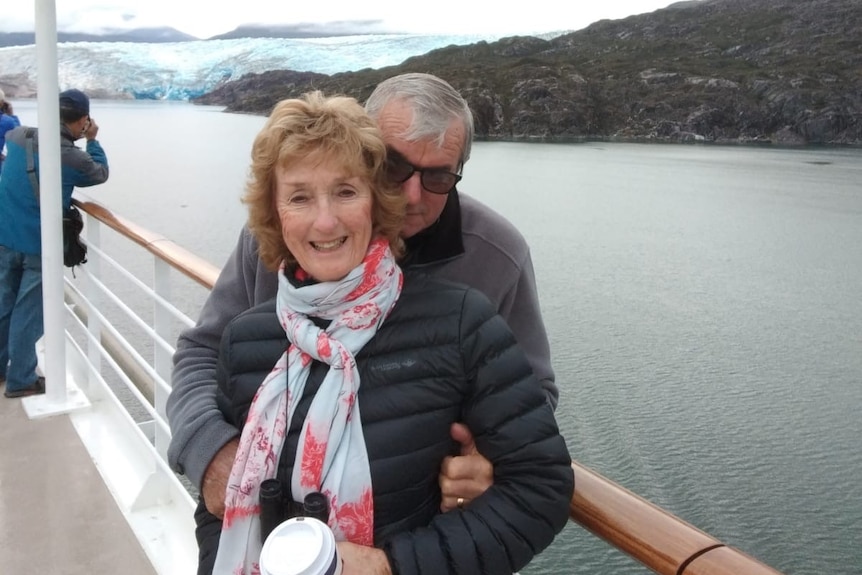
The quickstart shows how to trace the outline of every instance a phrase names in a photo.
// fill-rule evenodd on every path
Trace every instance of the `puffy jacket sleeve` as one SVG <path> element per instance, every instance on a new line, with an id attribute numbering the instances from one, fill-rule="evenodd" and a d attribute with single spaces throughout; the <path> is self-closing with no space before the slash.
<path id="1" fill-rule="evenodd" d="M 255 265 L 258 253 L 245 226 L 234 251 L 229 258 L 203 307 L 196 325 L 180 333 L 173 359 L 172 389 L 167 402 L 167 411 L 172 437 L 168 450 L 168 460 L 173 470 L 186 476 L 195 485 L 199 487 L 209 462 L 224 445 L 239 434 L 236 428 L 224 418 L 217 401 L 216 369 L 222 332 L 231 319 L 255 304 Z"/>
<path id="2" fill-rule="evenodd" d="M 461 574 L 511 574 L 522 568 L 537 554 L 547 547 L 566 524 L 574 483 L 571 459 L 544 393 L 536 381 L 526 357 L 503 320 L 483 295 L 473 289 L 465 292 L 460 335 L 463 367 L 469 385 L 462 414 L 463 420 L 474 433 L 478 449 L 494 465 L 494 485 L 462 510 L 455 510 L 436 516 L 427 527 L 394 536 L 383 545 L 394 572 L 400 575 L 456 573 Z"/>

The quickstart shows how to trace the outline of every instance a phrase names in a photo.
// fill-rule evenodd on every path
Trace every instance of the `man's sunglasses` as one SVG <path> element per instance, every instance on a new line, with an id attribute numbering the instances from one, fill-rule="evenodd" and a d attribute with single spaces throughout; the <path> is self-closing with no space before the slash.
<path id="1" fill-rule="evenodd" d="M 391 181 L 398 184 L 405 182 L 412 177 L 414 173 L 419 173 L 422 187 L 429 192 L 442 195 L 450 193 L 462 178 L 462 176 L 440 168 L 419 168 L 411 164 L 396 151 L 389 149 L 387 153 L 387 173 Z"/>

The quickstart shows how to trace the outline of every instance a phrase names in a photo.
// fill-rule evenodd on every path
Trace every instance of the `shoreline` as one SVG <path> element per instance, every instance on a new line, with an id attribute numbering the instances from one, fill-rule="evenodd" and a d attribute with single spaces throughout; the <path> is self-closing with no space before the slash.
<path id="1" fill-rule="evenodd" d="M 771 148 L 792 150 L 817 148 L 822 149 L 862 149 L 862 141 L 851 143 L 790 142 L 778 142 L 770 140 L 716 140 L 670 137 L 644 136 L 580 136 L 576 137 L 568 136 L 532 136 L 527 135 L 515 137 L 483 136 L 474 136 L 474 142 L 498 142 L 521 143 L 554 144 L 618 143 L 646 144 L 687 145 L 730 147 Z"/>

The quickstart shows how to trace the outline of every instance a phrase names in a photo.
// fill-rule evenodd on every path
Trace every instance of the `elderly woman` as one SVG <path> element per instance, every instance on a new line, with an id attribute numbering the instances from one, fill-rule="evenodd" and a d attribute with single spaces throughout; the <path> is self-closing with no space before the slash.
<path id="1" fill-rule="evenodd" d="M 231 475 L 220 534 L 198 528 L 202 565 L 216 549 L 215 574 L 259 573 L 259 491 L 262 480 L 278 478 L 288 500 L 301 502 L 308 493 L 323 492 L 330 503 L 328 522 L 337 538 L 345 575 L 368 573 L 512 573 L 526 565 L 565 526 L 573 485 L 571 461 L 552 412 L 523 352 L 486 297 L 476 290 L 397 267 L 404 201 L 387 176 L 386 149 L 377 127 L 355 100 L 343 97 L 326 98 L 317 92 L 278 104 L 254 142 L 247 194 L 250 227 L 259 242 L 261 260 L 280 273 L 277 299 L 243 313 L 231 323 L 223 336 L 219 375 L 220 403 L 227 419 L 243 430 Z M 447 513 L 440 513 L 441 493 L 437 480 L 442 460 L 458 450 L 449 433 L 453 422 L 463 422 L 474 432 L 477 449 L 494 464 L 494 484 L 483 495 Z"/>

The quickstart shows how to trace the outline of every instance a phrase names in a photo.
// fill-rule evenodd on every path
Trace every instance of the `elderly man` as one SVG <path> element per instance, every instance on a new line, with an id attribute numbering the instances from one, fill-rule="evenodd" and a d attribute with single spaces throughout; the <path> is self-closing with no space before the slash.
<path id="1" fill-rule="evenodd" d="M 549 403 L 555 407 L 558 395 L 550 362 L 548 341 L 540 310 L 529 249 L 522 235 L 507 220 L 484 205 L 456 190 L 464 165 L 469 158 L 473 134 L 473 117 L 465 100 L 446 82 L 429 74 L 404 74 L 381 82 L 366 102 L 366 111 L 377 121 L 389 150 L 389 172 L 407 198 L 407 211 L 402 233 L 408 250 L 402 266 L 415 266 L 440 277 L 470 285 L 486 294 L 509 324 L 547 394 Z M 173 436 L 168 455 L 173 468 L 199 486 L 206 509 L 198 507 L 199 539 L 204 536 L 202 518 L 207 512 L 222 517 L 226 485 L 238 443 L 238 429 L 224 420 L 216 401 L 216 366 L 221 335 L 228 322 L 241 312 L 276 296 L 277 278 L 258 261 L 256 244 L 246 227 L 203 308 L 197 325 L 181 334 L 174 359 L 173 390 L 166 405 Z M 442 510 L 460 506 L 479 495 L 493 481 L 491 465 L 475 451 L 469 429 L 455 425 L 451 436 L 462 444 L 461 456 L 448 459 L 441 470 Z"/>
<path id="2" fill-rule="evenodd" d="M 44 380 L 35 374 L 36 362 L 35 343 L 43 335 L 43 322 L 40 203 L 46 201 L 61 201 L 64 209 L 70 208 L 74 186 L 84 187 L 100 184 L 108 179 L 109 172 L 105 151 L 96 139 L 99 127 L 91 117 L 89 98 L 80 90 L 70 89 L 59 94 L 60 113 L 62 198 L 50 197 L 38 189 L 37 173 L 28 168 L 37 164 L 38 152 L 36 129 L 20 126 L 7 133 L 8 154 L 0 183 L 0 252 L 0 383 L 6 379 L 5 397 L 12 398 L 45 393 Z M 76 147 L 74 142 L 83 137 L 87 138 L 86 151 Z"/>

